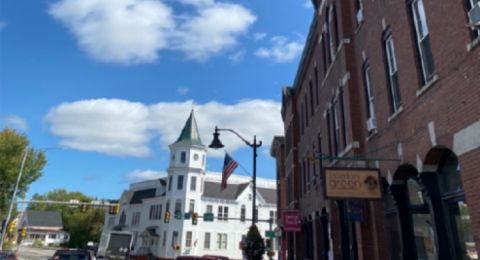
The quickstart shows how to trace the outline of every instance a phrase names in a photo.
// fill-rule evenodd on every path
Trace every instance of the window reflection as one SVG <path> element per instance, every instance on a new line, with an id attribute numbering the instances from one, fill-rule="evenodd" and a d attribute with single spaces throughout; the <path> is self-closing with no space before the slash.
<path id="1" fill-rule="evenodd" d="M 417 256 L 419 260 L 436 260 L 435 256 L 437 251 L 436 249 L 434 235 L 434 229 L 430 221 L 430 214 L 412 214 L 412 216 L 414 227 L 414 233 L 415 241 L 417 252 Z"/>
<path id="2" fill-rule="evenodd" d="M 478 255 L 475 248 L 474 238 L 473 237 L 470 219 L 467 205 L 463 200 L 458 202 L 450 204 L 450 209 L 451 219 L 456 223 L 452 223 L 457 230 L 457 238 L 461 259 L 464 260 L 478 259 Z"/>
<path id="3" fill-rule="evenodd" d="M 410 205 L 423 205 L 424 203 L 424 201 L 421 187 L 417 180 L 410 178 L 407 182 L 408 191 L 410 203 Z"/>

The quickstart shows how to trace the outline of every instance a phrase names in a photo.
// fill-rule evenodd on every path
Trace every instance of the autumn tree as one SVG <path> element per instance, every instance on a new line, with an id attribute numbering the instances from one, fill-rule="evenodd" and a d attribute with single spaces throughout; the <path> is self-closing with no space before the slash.
<path id="1" fill-rule="evenodd" d="M 104 208 L 93 208 L 89 205 L 86 213 L 82 213 L 79 206 L 77 207 L 72 207 L 68 204 L 57 204 L 31 203 L 28 208 L 29 209 L 48 211 L 58 211 L 61 213 L 64 230 L 70 234 L 70 240 L 68 246 L 74 248 L 86 248 L 89 241 L 99 242 L 102 228 L 104 221 L 106 212 Z M 32 200 L 45 201 L 61 201 L 68 202 L 71 200 L 77 200 L 80 202 L 97 200 L 97 198 L 90 197 L 78 191 L 69 192 L 64 189 L 58 189 L 45 193 L 44 195 L 34 194 Z"/>
<path id="2" fill-rule="evenodd" d="M 17 197 L 23 197 L 28 190 L 30 184 L 36 181 L 43 175 L 42 171 L 47 162 L 44 152 L 40 151 L 36 151 L 33 147 L 29 146 L 30 142 L 25 134 L 21 134 L 10 128 L 6 127 L 0 133 L 0 218 L 5 219 L 8 213 L 8 208 L 9 208 L 22 161 L 25 151 L 27 151 L 27 155 L 23 170 L 22 176 L 20 180 L 17 192 Z"/>

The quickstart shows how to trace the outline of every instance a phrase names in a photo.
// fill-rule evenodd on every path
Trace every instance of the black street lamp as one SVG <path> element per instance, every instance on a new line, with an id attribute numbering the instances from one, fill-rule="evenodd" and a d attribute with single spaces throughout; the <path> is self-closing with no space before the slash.
<path id="1" fill-rule="evenodd" d="M 262 145 L 262 141 L 258 141 L 258 144 L 255 135 L 254 138 L 253 144 L 247 141 L 241 136 L 233 130 L 229 129 L 219 129 L 216 125 L 215 131 L 213 134 L 214 138 L 209 146 L 210 148 L 217 149 L 225 147 L 219 139 L 219 131 L 229 131 L 235 134 L 249 146 L 253 148 L 253 179 L 252 181 L 253 185 L 253 189 L 252 212 L 252 225 L 254 225 L 256 220 L 255 216 L 256 210 L 256 166 L 257 148 L 261 146 Z"/>

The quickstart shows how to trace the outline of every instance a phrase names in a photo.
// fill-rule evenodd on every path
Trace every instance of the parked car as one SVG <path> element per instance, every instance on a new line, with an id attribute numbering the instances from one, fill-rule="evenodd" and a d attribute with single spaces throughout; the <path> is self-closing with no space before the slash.
<path id="1" fill-rule="evenodd" d="M 93 251 L 86 249 L 80 249 L 64 248 L 66 249 L 61 249 L 56 251 L 53 256 L 50 260 L 96 260 L 96 258 L 93 252 Z"/>
<path id="2" fill-rule="evenodd" d="M 176 260 L 202 260 L 202 257 L 200 256 L 179 256 L 174 259 Z"/>
<path id="3" fill-rule="evenodd" d="M 229 258 L 225 256 L 215 255 L 205 255 L 201 258 L 204 260 L 232 260 L 230 259 Z"/>
<path id="4" fill-rule="evenodd" d="M 0 251 L 0 260 L 17 260 L 17 258 L 16 254 L 12 251 L 4 252 L 6 251 Z"/>

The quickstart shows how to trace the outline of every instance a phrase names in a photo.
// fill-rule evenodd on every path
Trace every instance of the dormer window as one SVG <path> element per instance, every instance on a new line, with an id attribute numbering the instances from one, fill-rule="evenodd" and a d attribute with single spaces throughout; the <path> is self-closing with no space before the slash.
<path id="1" fill-rule="evenodd" d="M 252 194 L 249 194 L 248 197 L 249 200 L 252 200 Z"/>
<path id="2" fill-rule="evenodd" d="M 181 152 L 181 163 L 186 163 L 186 152 Z"/>

